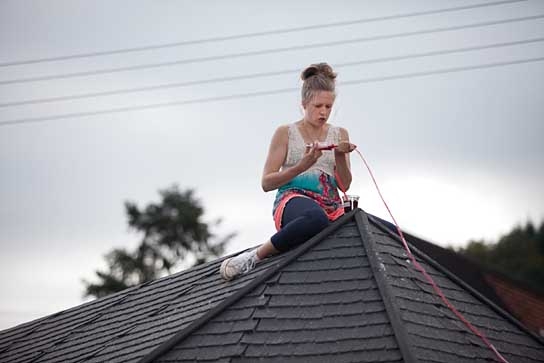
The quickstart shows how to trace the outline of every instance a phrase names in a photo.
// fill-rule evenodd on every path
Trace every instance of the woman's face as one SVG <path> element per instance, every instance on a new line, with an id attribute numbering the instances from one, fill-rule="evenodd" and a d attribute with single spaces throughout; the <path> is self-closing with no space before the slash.
<path id="1" fill-rule="evenodd" d="M 302 104 L 305 111 L 304 119 L 308 122 L 314 126 L 323 126 L 327 121 L 331 112 L 335 97 L 334 93 L 329 91 L 319 91 L 311 99 Z"/>

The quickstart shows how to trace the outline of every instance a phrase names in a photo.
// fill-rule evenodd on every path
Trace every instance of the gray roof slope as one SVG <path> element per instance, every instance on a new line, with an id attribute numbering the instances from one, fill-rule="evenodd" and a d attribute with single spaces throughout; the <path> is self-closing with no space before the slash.
<path id="1" fill-rule="evenodd" d="M 475 335 L 447 308 L 421 273 L 414 268 L 399 238 L 378 223 L 365 223 L 362 217 L 358 216 L 363 229 L 363 239 L 367 238 L 372 241 L 366 244 L 372 246 L 382 267 L 382 272 L 385 277 L 390 296 L 399 308 L 402 321 L 408 335 L 410 346 L 418 360 L 422 362 L 459 362 L 496 361 L 490 349 Z M 544 362 L 544 342 L 526 329 L 519 322 L 429 258 L 410 245 L 411 251 L 456 309 L 474 326 L 485 335 L 488 339 L 509 362 Z"/>
<path id="2" fill-rule="evenodd" d="M 282 257 L 278 256 L 259 265 L 252 273 L 227 284 L 220 278 L 218 271 L 221 260 L 212 262 L 105 297 L 47 317 L 11 328 L 0 332 L 0 363 L 15 362 L 136 362 L 171 336 L 187 327 L 194 321 L 258 276 Z"/>
<path id="3" fill-rule="evenodd" d="M 288 255 L 278 266 L 257 278 L 239 296 L 233 295 L 227 303 L 187 332 L 182 332 L 147 357 L 143 362 L 169 363 L 176 362 L 326 362 L 495 362 L 494 355 L 487 346 L 461 323 L 436 295 L 420 273 L 411 264 L 399 239 L 374 220 L 369 222 L 365 213 L 361 210 L 336 223 L 337 231 L 328 229 Z M 511 317 L 436 265 L 431 259 L 414 249 L 418 260 L 441 288 L 445 295 L 469 321 L 487 336 L 494 346 L 511 362 L 544 362 L 544 343 L 524 329 Z"/>
<path id="4" fill-rule="evenodd" d="M 317 238 L 309 242 L 301 249 L 305 251 L 290 262 L 205 324 L 154 362 L 251 362 L 350 362 L 354 361 L 379 362 L 402 362 L 403 358 L 367 255 L 360 241 L 360 236 L 355 223 L 351 222 L 321 240 Z"/>
<path id="5" fill-rule="evenodd" d="M 0 362 L 181 362 L 188 361 L 229 362 L 262 361 L 267 362 L 350 361 L 456 362 L 493 361 L 492 353 L 439 301 L 421 275 L 411 265 L 398 238 L 362 211 L 358 210 L 348 214 L 297 249 L 260 263 L 254 271 L 231 282 L 223 282 L 218 274 L 219 260 L 176 274 L 10 329 L 0 332 Z M 455 278 L 426 256 L 411 247 L 418 259 L 457 308 L 484 333 L 510 362 L 544 362 L 544 343 L 521 327 L 515 320 Z"/>
<path id="6" fill-rule="evenodd" d="M 490 272 L 497 275 L 497 272 L 491 271 L 474 261 L 461 254 L 449 249 L 427 241 L 405 231 L 403 231 L 404 236 L 410 245 L 414 246 L 420 251 L 431 257 L 444 268 L 451 272 L 484 296 L 503 309 L 507 310 L 507 307 L 486 279 L 485 275 Z M 396 233 L 396 226 L 388 221 L 372 216 L 368 216 L 372 219 L 386 227 L 394 233 Z M 500 278 L 504 278 L 502 273 Z M 530 289 L 527 290 L 536 293 Z"/>

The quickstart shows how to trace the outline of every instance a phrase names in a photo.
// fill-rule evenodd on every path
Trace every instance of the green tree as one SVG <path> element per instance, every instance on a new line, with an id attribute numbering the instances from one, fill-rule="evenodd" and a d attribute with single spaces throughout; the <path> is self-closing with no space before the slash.
<path id="1" fill-rule="evenodd" d="M 107 271 L 95 271 L 99 282 L 94 283 L 83 280 L 86 296 L 102 297 L 171 273 L 176 269 L 190 261 L 197 265 L 218 257 L 224 252 L 225 245 L 234 236 L 234 232 L 219 239 L 211 232 L 210 226 L 202 220 L 204 211 L 199 201 L 194 196 L 193 190 L 180 191 L 177 185 L 159 191 L 162 200 L 158 203 L 152 203 L 141 210 L 134 202 L 125 202 L 125 206 L 129 227 L 143 235 L 140 245 L 132 252 L 125 249 L 115 249 L 104 256 L 108 267 Z M 211 224 L 217 226 L 221 221 L 217 220 Z"/>
<path id="2" fill-rule="evenodd" d="M 490 250 L 492 247 L 483 240 L 476 240 L 474 241 L 470 241 L 465 249 L 461 249 L 460 252 L 484 264 L 487 262 L 489 256 Z"/>
<path id="3" fill-rule="evenodd" d="M 539 291 L 543 291 L 544 283 L 544 221 L 537 229 L 532 222 L 528 222 L 523 226 L 517 226 L 508 233 L 500 238 L 496 243 L 487 243 L 483 241 L 470 241 L 466 248 L 459 248 L 458 252 L 480 263 L 487 268 L 500 272 L 514 279 L 524 283 Z"/>

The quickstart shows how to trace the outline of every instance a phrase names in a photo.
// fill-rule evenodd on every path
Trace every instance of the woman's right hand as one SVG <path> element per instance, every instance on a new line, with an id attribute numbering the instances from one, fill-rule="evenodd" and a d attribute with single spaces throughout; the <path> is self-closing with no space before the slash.
<path id="1" fill-rule="evenodd" d="M 306 149 L 305 153 L 299 162 L 299 166 L 302 171 L 304 171 L 308 170 L 311 166 L 315 164 L 319 158 L 320 157 L 322 156 L 322 152 L 318 147 L 318 143 L 316 140 L 311 146 L 307 146 Z"/>

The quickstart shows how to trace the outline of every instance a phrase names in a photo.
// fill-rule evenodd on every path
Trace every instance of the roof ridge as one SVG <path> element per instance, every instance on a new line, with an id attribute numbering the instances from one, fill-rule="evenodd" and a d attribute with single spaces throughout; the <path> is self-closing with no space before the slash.
<path id="1" fill-rule="evenodd" d="M 412 351 L 408 342 L 410 338 L 403 324 L 400 313 L 400 308 L 395 302 L 396 300 L 392 298 L 393 294 L 384 274 L 385 269 L 380 267 L 384 265 L 379 261 L 374 242 L 371 236 L 368 224 L 369 222 L 367 214 L 361 209 L 361 212 L 355 215 L 355 219 L 357 227 L 361 236 L 361 241 L 367 253 L 368 259 L 376 281 L 380 295 L 384 304 L 386 313 L 390 320 L 392 329 L 404 361 L 409 363 L 414 362 L 418 362 L 415 355 Z"/>
<path id="2" fill-rule="evenodd" d="M 30 363 L 37 361 L 43 356 L 50 353 L 51 349 L 55 349 L 59 345 L 64 343 L 73 336 L 77 336 L 80 332 L 78 330 L 83 327 L 87 326 L 100 319 L 107 314 L 111 312 L 111 309 L 121 304 L 130 297 L 134 295 L 142 288 L 152 281 L 148 281 L 131 288 L 124 290 L 125 294 L 116 294 L 119 298 L 106 305 L 96 313 L 97 314 L 79 324 L 60 339 L 41 351 L 40 354 L 33 358 Z M 84 354 L 82 359 L 86 359 L 94 357 L 96 353 L 104 349 L 120 336 L 124 334 L 128 331 L 134 329 L 139 323 L 134 323 L 128 328 L 123 330 L 123 334 L 118 334 L 109 342 L 105 345 L 88 353 Z M 51 317 L 60 316 L 62 312 L 51 315 Z"/>
<path id="3" fill-rule="evenodd" d="M 102 346 L 90 352 L 83 357 L 84 360 L 94 358 L 97 354 L 106 349 L 110 346 L 118 339 L 123 337 L 130 331 L 137 328 L 141 325 L 146 323 L 149 318 L 154 316 L 170 306 L 172 301 L 176 299 L 197 287 L 198 284 L 193 283 L 188 286 L 182 289 L 182 291 L 177 294 L 174 294 L 167 302 L 143 317 L 141 321 L 137 321 L 130 324 L 112 337 L 109 342 Z M 118 301 L 122 303 L 129 298 L 130 293 L 127 295 Z M 152 280 L 145 283 L 145 284 L 149 284 L 156 280 Z M 204 278 L 209 276 L 209 273 L 203 276 Z M 143 284 L 139 285 L 140 286 L 145 286 Z"/>
<path id="4" fill-rule="evenodd" d="M 108 307 L 116 302 L 115 297 L 124 298 L 123 295 L 132 290 L 140 286 L 134 286 L 118 292 L 102 297 L 83 302 L 80 304 L 66 308 L 62 310 L 40 317 L 22 323 L 5 329 L 0 330 L 0 333 L 7 333 L 12 330 L 16 330 L 20 328 L 41 322 L 48 322 L 53 319 L 59 317 L 63 315 L 72 313 L 77 311 L 83 308 L 86 308 L 92 305 L 103 303 Z M 106 303 L 108 300 L 112 300 L 111 304 Z M 0 353 L 4 351 L 2 349 Z"/>
<path id="5" fill-rule="evenodd" d="M 434 247 L 439 248 L 446 251 L 450 251 L 466 261 L 474 265 L 479 269 L 485 272 L 496 275 L 501 278 L 508 280 L 513 283 L 518 285 L 522 288 L 530 293 L 543 297 L 544 297 L 544 289 L 540 289 L 537 287 L 529 284 L 513 276 L 507 274 L 491 266 L 487 266 L 470 256 L 460 253 L 453 249 L 439 245 L 436 241 L 427 237 L 424 237 L 415 232 L 403 229 L 401 229 L 407 240 L 414 239 L 422 243 L 430 244 Z M 371 214 L 367 214 L 373 222 L 380 223 L 377 219 L 381 220 L 381 223 L 385 222 L 389 223 L 396 228 L 394 224 Z"/>
<path id="6" fill-rule="evenodd" d="M 82 306 L 87 306 L 97 302 L 98 298 L 75 307 L 69 308 L 52 314 L 20 325 L 3 331 L 1 332 L 7 332 L 8 330 L 17 328 L 26 324 L 32 324 L 37 322 L 48 323 L 52 320 L 75 311 Z M 105 310 L 110 308 L 126 298 L 127 295 L 122 295 L 121 292 L 115 294 L 118 299 L 113 299 L 109 303 L 105 303 L 103 307 L 101 307 L 96 314 L 86 319 L 75 327 L 74 329 L 77 329 L 89 323 L 94 321 L 103 315 Z M 0 356 L 10 350 L 11 347 L 21 341 L 30 336 L 37 331 L 43 326 L 37 325 L 29 329 L 29 330 L 9 344 L 0 351 Z M 53 344 L 49 345 L 36 357 L 32 358 L 31 362 L 48 353 L 50 349 L 56 347 L 57 341 Z M 65 335 L 58 341 L 63 342 L 72 334 L 73 330 L 71 330 Z M 126 291 L 132 292 L 133 289 L 127 289 Z M 101 304 L 107 301 L 102 299 Z"/>
<path id="7" fill-rule="evenodd" d="M 544 339 L 540 337 L 523 325 L 519 320 L 475 289 L 452 272 L 441 264 L 435 261 L 435 260 L 408 241 L 407 242 L 412 253 L 420 258 L 437 270 L 445 274 L 449 278 L 459 285 L 477 299 L 486 304 L 490 308 L 498 314 L 532 337 L 539 343 L 544 345 Z M 372 216 L 369 216 L 369 220 L 378 227 L 378 228 L 386 233 L 396 241 L 402 245 L 403 244 L 398 235 L 394 233 L 377 220 Z"/>
<path id="8" fill-rule="evenodd" d="M 44 321 L 48 317 L 42 317 L 8 328 L 4 330 L 0 330 L 0 343 L 5 339 L 1 334 L 13 333 L 16 329 L 25 328 L 29 329 L 16 339 L 12 340 L 12 341 L 2 348 L 0 348 L 0 356 L 5 352 L 9 350 L 13 344 L 16 344 L 19 340 L 28 336 L 35 332 L 38 327 L 37 323 Z"/>
<path id="9" fill-rule="evenodd" d="M 344 215 L 295 250 L 289 256 L 278 262 L 275 266 L 264 271 L 263 273 L 228 297 L 216 306 L 197 319 L 192 322 L 186 327 L 158 346 L 139 360 L 139 363 L 150 363 L 161 355 L 168 351 L 174 346 L 185 339 L 189 335 L 226 309 L 245 296 L 254 289 L 259 286 L 278 272 L 302 255 L 320 243 L 332 233 L 351 220 L 358 210 L 354 210 Z"/>
<path id="10" fill-rule="evenodd" d="M 230 256 L 227 255 L 211 261 L 207 261 L 199 265 L 188 267 L 190 268 L 185 269 L 138 284 L 102 297 L 92 299 L 56 312 L 21 323 L 21 324 L 4 329 L 0 329 L 0 333 L 7 333 L 11 330 L 15 330 L 26 326 L 30 326 L 39 322 L 43 323 L 48 322 L 52 319 L 60 317 L 67 314 L 73 313 L 96 304 L 104 304 L 104 306 L 98 309 L 100 311 L 111 308 L 113 306 L 125 300 L 128 295 L 132 295 L 142 289 L 150 285 L 166 281 L 180 275 L 200 269 L 203 269 L 211 265 L 216 263 L 222 259 Z M 25 335 L 32 333 L 35 329 L 35 327 L 30 329 Z M 6 348 L 0 349 L 0 353 L 4 352 L 7 349 Z"/>
<path id="11" fill-rule="evenodd" d="M 544 288 L 540 287 L 540 288 L 535 287 L 524 281 L 516 277 L 509 275 L 504 272 L 497 269 L 492 266 L 487 266 L 480 263 L 472 257 L 458 253 L 458 255 L 474 264 L 483 271 L 505 280 L 508 280 L 510 283 L 515 284 L 520 288 L 532 294 L 539 296 L 540 298 L 544 298 Z M 453 252 L 457 253 L 456 251 Z"/>

